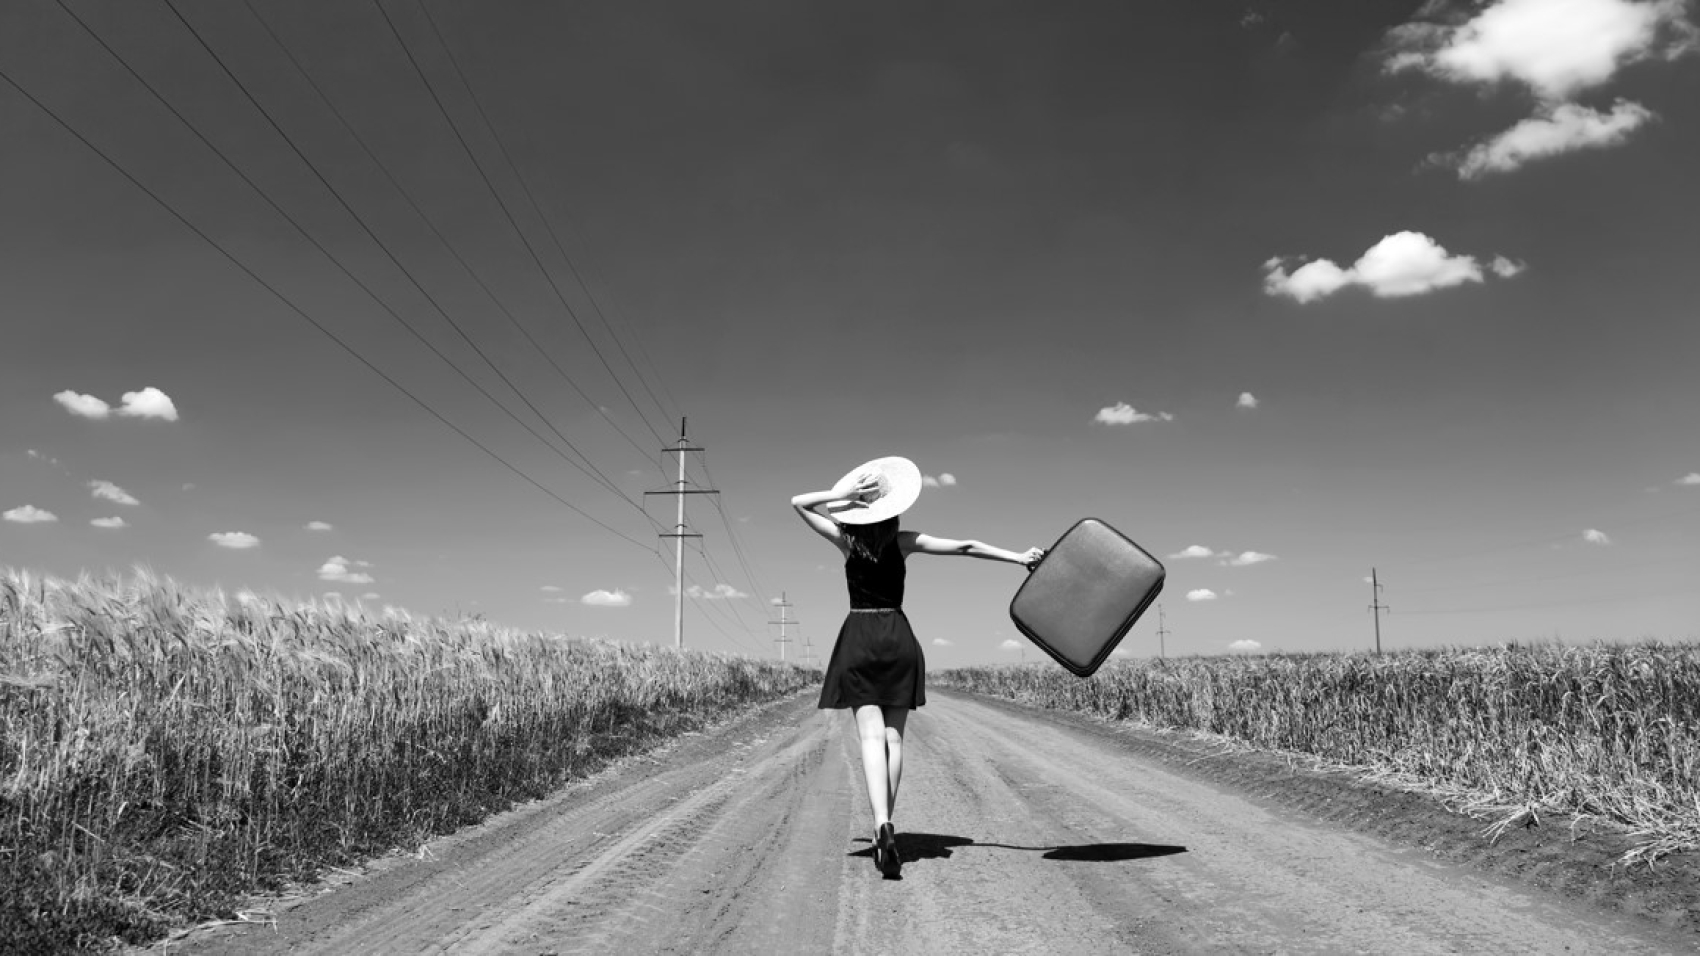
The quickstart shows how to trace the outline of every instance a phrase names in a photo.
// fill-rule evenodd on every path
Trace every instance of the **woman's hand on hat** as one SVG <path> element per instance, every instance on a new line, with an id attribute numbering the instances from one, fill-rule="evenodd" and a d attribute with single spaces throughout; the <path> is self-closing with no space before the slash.
<path id="1" fill-rule="evenodd" d="M 1021 563 L 1031 571 L 1036 566 L 1046 553 L 1043 549 L 1035 547 L 1028 550 L 1021 555 Z"/>
<path id="2" fill-rule="evenodd" d="M 881 488 L 878 476 L 871 474 L 863 473 L 844 477 L 833 489 L 834 494 L 843 500 L 860 503 L 870 502 L 880 497 Z"/>

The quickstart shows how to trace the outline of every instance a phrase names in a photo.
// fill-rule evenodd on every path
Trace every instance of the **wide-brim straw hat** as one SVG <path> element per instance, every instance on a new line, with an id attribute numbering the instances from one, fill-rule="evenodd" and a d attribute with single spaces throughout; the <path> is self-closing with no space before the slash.
<path id="1" fill-rule="evenodd" d="M 915 463 L 904 457 L 892 456 L 871 460 L 847 473 L 845 478 L 866 474 L 876 476 L 880 487 L 879 496 L 871 501 L 840 506 L 832 512 L 832 519 L 843 524 L 871 524 L 899 515 L 913 505 L 919 495 L 923 485 L 922 474 Z"/>

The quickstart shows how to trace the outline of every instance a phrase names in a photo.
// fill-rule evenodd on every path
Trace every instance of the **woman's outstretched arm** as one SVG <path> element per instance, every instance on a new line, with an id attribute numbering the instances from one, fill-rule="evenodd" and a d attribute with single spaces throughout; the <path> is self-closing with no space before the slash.
<path id="1" fill-rule="evenodd" d="M 1045 554 L 1043 549 L 1034 547 L 1022 552 L 1007 551 L 974 539 L 948 539 L 917 532 L 902 532 L 899 536 L 899 542 L 905 554 L 916 553 L 939 555 L 960 555 L 1023 565 L 1031 570 Z"/>

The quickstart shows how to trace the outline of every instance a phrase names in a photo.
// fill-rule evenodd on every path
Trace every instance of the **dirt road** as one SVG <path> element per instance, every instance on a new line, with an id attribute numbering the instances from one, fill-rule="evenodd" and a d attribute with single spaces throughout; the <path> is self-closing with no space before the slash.
<path id="1" fill-rule="evenodd" d="M 1363 833 L 1334 826 L 1141 754 L 1114 733 L 1096 732 L 1078 719 L 1043 718 L 1013 706 L 938 691 L 909 724 L 907 772 L 896 816 L 904 862 L 902 880 L 879 879 L 868 853 L 869 820 L 849 718 L 815 711 L 808 695 L 675 744 L 650 760 L 633 761 L 586 784 L 435 844 L 424 857 L 388 867 L 281 913 L 274 927 L 227 927 L 201 932 L 168 948 L 175 953 L 729 953 L 1399 953 L 1693 953 L 1700 936 L 1560 897 Z"/>

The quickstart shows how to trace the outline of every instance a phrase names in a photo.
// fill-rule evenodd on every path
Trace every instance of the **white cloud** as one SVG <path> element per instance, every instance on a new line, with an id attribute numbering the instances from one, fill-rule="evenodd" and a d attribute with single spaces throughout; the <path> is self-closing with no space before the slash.
<path id="1" fill-rule="evenodd" d="M 370 567 L 370 562 L 355 562 L 341 556 L 332 556 L 318 569 L 317 574 L 321 580 L 355 584 L 372 584 L 376 580 L 369 574 L 349 570 L 351 565 Z"/>
<path id="2" fill-rule="evenodd" d="M 90 524 L 95 527 L 107 529 L 117 529 L 127 527 L 127 522 L 121 517 L 116 517 L 97 518 L 91 520 Z"/>
<path id="3" fill-rule="evenodd" d="M 382 596 L 377 592 L 367 591 L 360 596 L 362 600 L 377 600 Z"/>
<path id="4" fill-rule="evenodd" d="M 1023 647 L 1022 643 L 1014 639 L 1006 639 L 999 645 L 1002 650 L 1018 650 Z"/>
<path id="5" fill-rule="evenodd" d="M 563 591 L 563 588 L 553 585 L 544 585 L 540 587 L 540 591 L 551 593 L 558 593 Z"/>
<path id="6" fill-rule="evenodd" d="M 1388 35 L 1390 51 L 1384 67 L 1390 72 L 1417 69 L 1451 82 L 1482 85 L 1509 82 L 1523 85 L 1543 101 L 1556 101 L 1608 82 L 1623 65 L 1655 56 L 1673 58 L 1695 47 L 1696 30 L 1684 17 L 1685 0 L 1499 0 L 1481 7 L 1471 18 L 1455 25 L 1415 22 L 1396 27 Z"/>
<path id="7" fill-rule="evenodd" d="M 1212 590 L 1205 588 L 1189 590 L 1186 596 L 1187 600 L 1196 602 L 1213 600 L 1217 599 L 1217 594 Z"/>
<path id="8" fill-rule="evenodd" d="M 1265 262 L 1265 293 L 1273 296 L 1284 295 L 1304 304 L 1327 296 L 1349 285 L 1363 285 L 1375 296 L 1384 298 L 1410 296 L 1483 279 L 1482 269 L 1472 256 L 1452 255 L 1428 236 L 1414 231 L 1402 231 L 1386 236 L 1368 250 L 1348 269 L 1342 269 L 1330 260 L 1320 259 L 1302 265 L 1288 274 L 1284 259 L 1277 257 Z"/>
<path id="9" fill-rule="evenodd" d="M 1251 551 L 1244 551 L 1237 555 L 1227 557 L 1224 563 L 1236 567 L 1253 565 L 1277 559 L 1275 555 Z"/>
<path id="10" fill-rule="evenodd" d="M 222 547 L 233 549 L 249 549 L 260 545 L 260 539 L 252 534 L 244 532 L 216 532 L 208 535 L 208 539 Z"/>
<path id="11" fill-rule="evenodd" d="M 306 531 L 330 531 L 334 529 L 333 524 L 319 520 L 309 521 L 304 527 Z"/>
<path id="12" fill-rule="evenodd" d="M 1700 486 L 1700 472 L 1693 472 L 1675 481 L 1675 484 L 1685 486 Z"/>
<path id="13" fill-rule="evenodd" d="M 74 415 L 94 419 L 105 419 L 110 413 L 110 406 L 104 401 L 92 395 L 81 394 L 71 390 L 65 390 L 55 394 L 53 398 Z"/>
<path id="14" fill-rule="evenodd" d="M 1510 278 L 1516 276 L 1526 269 L 1526 264 L 1515 262 L 1503 256 L 1497 256 L 1490 262 L 1490 267 L 1495 274 L 1503 278 Z"/>
<path id="15" fill-rule="evenodd" d="M 686 596 L 694 599 L 713 600 L 746 598 L 750 596 L 739 591 L 731 585 L 723 583 L 718 583 L 711 589 L 705 589 L 698 585 L 690 585 L 685 592 Z M 677 595 L 677 588 L 669 588 L 669 593 Z"/>
<path id="16" fill-rule="evenodd" d="M 954 642 L 943 638 L 933 638 L 931 644 L 935 646 L 946 647 L 954 646 Z"/>
<path id="17" fill-rule="evenodd" d="M 926 487 L 949 487 L 957 484 L 957 480 L 953 474 L 949 473 L 942 473 L 936 477 L 929 475 L 923 475 L 923 485 Z"/>
<path id="18" fill-rule="evenodd" d="M 1631 133 L 1656 117 L 1652 112 L 1639 104 L 1619 99 L 1607 113 L 1572 103 L 1544 106 L 1534 115 L 1519 122 L 1508 129 L 1472 147 L 1461 156 L 1435 156 L 1435 161 L 1443 165 L 1455 166 L 1461 179 L 1476 179 L 1486 174 L 1516 170 L 1531 161 L 1583 149 L 1611 147 L 1625 142 Z M 1499 271 L 1499 259 L 1495 259 L 1495 272 Z"/>
<path id="19" fill-rule="evenodd" d="M 94 480 L 87 483 L 93 497 L 112 501 L 120 504 L 132 506 L 138 505 L 139 501 L 113 482 L 101 480 Z"/>
<path id="20" fill-rule="evenodd" d="M 1101 408 L 1094 417 L 1095 422 L 1110 425 L 1126 425 L 1157 420 L 1166 421 L 1173 421 L 1173 415 L 1166 412 L 1160 412 L 1155 415 L 1136 411 L 1133 406 L 1125 402 L 1118 402 L 1117 405 Z"/>
<path id="21" fill-rule="evenodd" d="M 1180 551 L 1166 556 L 1171 559 L 1208 558 L 1216 554 L 1210 548 L 1199 545 L 1192 545 Z"/>
<path id="22" fill-rule="evenodd" d="M 1251 392 L 1242 392 L 1239 396 L 1236 402 L 1236 408 L 1249 409 L 1256 409 L 1259 405 L 1259 401 Z"/>
<path id="23" fill-rule="evenodd" d="M 61 466 L 59 460 L 50 456 L 44 454 L 34 449 L 28 449 L 27 454 L 30 458 L 42 461 L 54 466 Z"/>
<path id="24" fill-rule="evenodd" d="M 1582 538 L 1584 542 L 1596 545 L 1609 545 L 1613 543 L 1607 534 L 1597 529 L 1587 529 L 1582 532 Z"/>
<path id="25" fill-rule="evenodd" d="M 1258 641 L 1246 639 L 1242 639 L 1233 642 L 1228 645 L 1229 650 L 1240 652 L 1254 652 L 1260 650 L 1262 646 Z"/>
<path id="26" fill-rule="evenodd" d="M 957 478 L 951 473 L 941 473 L 938 477 L 940 484 L 947 487 L 957 485 Z"/>
<path id="27" fill-rule="evenodd" d="M 23 524 L 53 522 L 58 521 L 57 516 L 48 511 L 27 504 L 5 511 L 1 516 L 7 521 Z"/>
<path id="28" fill-rule="evenodd" d="M 146 387 L 139 391 L 123 393 L 122 404 L 118 411 L 121 416 L 147 418 L 156 418 L 168 421 L 177 421 L 179 416 L 173 402 L 164 392 L 152 387 Z"/>
<path id="29" fill-rule="evenodd" d="M 626 607 L 632 603 L 632 598 L 628 593 L 620 589 L 611 591 L 604 589 L 598 589 L 581 596 L 580 602 L 587 605 L 606 607 Z"/>

